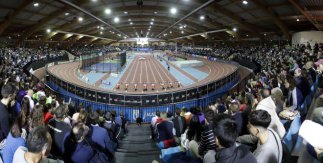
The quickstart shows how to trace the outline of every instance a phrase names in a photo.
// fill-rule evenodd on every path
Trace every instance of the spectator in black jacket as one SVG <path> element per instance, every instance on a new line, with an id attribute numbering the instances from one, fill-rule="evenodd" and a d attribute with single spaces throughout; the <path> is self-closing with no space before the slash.
<path id="1" fill-rule="evenodd" d="M 12 121 L 13 121 L 10 116 L 10 112 L 9 110 L 11 101 L 14 100 L 16 94 L 16 90 L 15 86 L 11 83 L 7 83 L 1 88 L 1 92 L 2 98 L 0 104 L 0 142 L 7 137 L 8 134 L 10 130 Z"/>
<path id="2" fill-rule="evenodd" d="M 66 110 L 65 109 L 66 105 L 61 105 L 55 109 L 54 114 L 54 118 L 51 119 L 48 123 L 48 125 L 49 131 L 53 139 L 52 149 L 51 153 L 55 156 L 57 156 L 59 157 L 63 155 L 62 151 L 63 147 L 63 141 L 65 136 L 70 132 L 71 128 L 68 124 L 64 122 Z"/>
<path id="3" fill-rule="evenodd" d="M 177 109 L 175 110 L 176 116 L 172 121 L 173 122 L 176 133 L 176 136 L 179 137 L 185 132 L 187 125 L 186 127 L 186 122 L 184 117 L 182 116 L 180 116 L 181 110 L 179 109 Z"/>
<path id="4" fill-rule="evenodd" d="M 238 137 L 237 126 L 234 120 L 228 118 L 224 118 L 226 119 L 223 119 L 215 125 L 214 129 L 215 135 L 215 141 L 218 147 L 216 151 L 211 152 L 208 152 L 204 158 L 204 163 L 209 163 L 213 162 L 222 163 L 255 163 L 257 162 L 255 158 L 252 154 L 247 148 L 243 146 L 238 146 L 238 148 L 235 144 L 236 138 Z"/>

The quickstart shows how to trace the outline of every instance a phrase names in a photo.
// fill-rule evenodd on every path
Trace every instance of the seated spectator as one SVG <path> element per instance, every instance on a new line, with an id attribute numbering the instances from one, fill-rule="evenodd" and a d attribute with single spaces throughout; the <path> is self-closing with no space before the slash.
<path id="1" fill-rule="evenodd" d="M 319 148 L 314 148 L 317 155 L 318 160 L 322 163 L 323 161 L 323 149 Z"/>
<path id="2" fill-rule="evenodd" d="M 89 129 L 85 124 L 81 123 L 76 123 L 73 127 L 70 133 L 67 134 L 64 140 L 63 151 L 63 156 L 64 162 L 68 162 L 81 163 L 91 162 L 91 159 L 93 159 L 95 152 L 87 140 L 85 139 L 88 133 Z"/>
<path id="3" fill-rule="evenodd" d="M 55 109 L 54 114 L 54 118 L 49 121 L 48 124 L 49 131 L 53 139 L 52 149 L 51 153 L 55 156 L 59 157 L 63 155 L 62 151 L 63 147 L 63 141 L 65 136 L 71 129 L 72 128 L 63 121 L 65 117 L 65 106 L 63 105 L 61 105 Z"/>
<path id="4" fill-rule="evenodd" d="M 39 163 L 44 160 L 49 152 L 50 152 L 52 140 L 50 135 L 46 128 L 41 126 L 34 128 L 33 131 L 28 135 L 27 142 L 27 148 L 22 146 L 21 146 L 16 150 L 14 155 L 13 158 L 13 163 L 28 163 L 32 162 L 35 163 Z"/>
<path id="5" fill-rule="evenodd" d="M 198 116 L 197 115 L 193 115 L 191 118 L 188 128 L 181 137 L 181 145 L 185 148 L 190 151 L 191 155 L 192 156 L 196 158 L 201 158 L 201 157 L 198 152 L 199 145 L 201 141 L 201 137 L 203 129 L 202 124 L 201 124 Z"/>
<path id="6" fill-rule="evenodd" d="M 247 133 L 247 128 L 245 123 L 244 122 L 242 114 L 239 110 L 240 106 L 238 102 L 233 102 L 229 105 L 229 109 L 230 109 L 232 113 L 232 117 L 235 121 L 237 125 L 237 129 L 238 135 L 241 135 L 243 133 Z"/>
<path id="7" fill-rule="evenodd" d="M 277 87 L 272 90 L 272 95 L 266 98 L 261 100 L 258 104 L 256 108 L 256 110 L 264 110 L 268 112 L 270 114 L 271 118 L 271 122 L 269 126 L 269 128 L 273 129 L 279 136 L 281 140 L 282 139 L 286 132 L 286 131 L 283 124 L 281 122 L 276 112 L 276 104 L 279 104 L 281 101 L 283 95 L 281 90 Z"/>
<path id="8" fill-rule="evenodd" d="M 109 135 L 111 139 L 113 139 L 114 142 L 117 143 L 116 139 L 115 139 L 117 135 L 117 129 L 116 124 L 112 119 L 111 113 L 109 112 L 107 112 L 104 117 L 105 119 L 105 123 L 104 121 L 103 127 L 107 130 Z"/>
<path id="9" fill-rule="evenodd" d="M 95 145 L 97 145 L 100 150 L 106 154 L 108 155 L 111 159 L 113 155 L 116 148 L 116 145 L 112 142 L 108 133 L 106 130 L 98 125 L 99 118 L 99 114 L 96 112 L 94 112 L 89 115 L 91 124 L 89 128 L 90 128 L 88 135 L 89 137 Z"/>
<path id="10" fill-rule="evenodd" d="M 206 163 L 215 163 L 213 162 L 222 163 L 255 163 L 257 162 L 255 158 L 252 154 L 247 148 L 242 145 L 240 146 L 236 146 L 235 143 L 237 136 L 238 138 L 237 126 L 235 122 L 231 119 L 229 118 L 224 118 L 218 122 L 214 125 L 215 141 L 215 142 L 217 146 L 216 152 L 215 150 L 210 150 L 204 157 L 203 162 Z"/>
<path id="11" fill-rule="evenodd" d="M 279 135 L 273 130 L 269 128 L 268 128 L 271 122 L 271 117 L 269 113 L 267 111 L 263 110 L 257 110 L 252 112 L 249 116 L 249 119 L 248 128 L 251 135 L 245 135 L 238 138 L 238 142 L 245 144 L 257 144 L 257 148 L 256 149 L 253 153 L 259 163 L 281 163 L 282 161 L 283 150 Z"/>
<path id="12" fill-rule="evenodd" d="M 214 136 L 213 128 L 213 124 L 214 120 L 213 121 L 214 115 L 214 111 L 210 109 L 208 109 L 207 111 L 206 109 L 205 118 L 206 118 L 205 123 L 203 126 L 203 130 L 201 134 L 201 141 L 198 148 L 198 152 L 201 157 L 203 157 L 209 149 L 210 150 L 214 150 L 216 147 Z"/>
<path id="13" fill-rule="evenodd" d="M 161 118 L 161 120 L 156 124 L 157 136 L 157 140 L 158 142 L 161 141 L 172 139 L 174 138 L 175 132 L 173 132 L 174 128 L 174 126 L 172 122 L 167 120 L 166 118 Z"/>
<path id="14" fill-rule="evenodd" d="M 288 94 L 285 104 L 286 106 L 284 109 L 279 115 L 281 117 L 287 119 L 291 119 L 291 117 L 295 117 L 297 114 L 297 108 L 300 107 L 304 99 L 301 92 L 296 86 L 296 80 L 291 76 L 287 76 L 285 80 L 285 88 L 289 89 Z"/>
<path id="15" fill-rule="evenodd" d="M 25 124 L 25 115 L 23 111 L 21 111 L 16 120 L 12 126 L 10 131 L 7 137 L 5 147 L 1 150 L 2 154 L 3 162 L 6 163 L 10 163 L 13 161 L 13 157 L 15 153 L 15 152 L 20 146 L 22 147 L 26 147 L 26 139 L 27 133 L 25 129 L 23 129 L 23 125 Z"/>

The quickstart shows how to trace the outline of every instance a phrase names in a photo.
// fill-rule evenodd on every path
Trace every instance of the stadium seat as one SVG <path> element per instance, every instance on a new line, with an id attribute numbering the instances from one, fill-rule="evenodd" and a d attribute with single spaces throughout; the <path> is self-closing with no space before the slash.
<path id="1" fill-rule="evenodd" d="M 301 117 L 305 117 L 307 113 L 307 105 L 305 100 L 302 105 L 300 107 L 300 113 Z"/>
<path id="2" fill-rule="evenodd" d="M 301 120 L 301 116 L 299 115 L 298 114 L 292 122 L 289 129 L 288 130 L 282 140 L 282 144 L 289 154 L 292 152 L 293 148 L 296 143 L 298 136 L 298 132 L 302 123 Z"/>
<path id="3" fill-rule="evenodd" d="M 177 147 L 173 147 L 166 149 L 162 149 L 161 152 L 161 158 L 164 162 L 168 162 L 186 154 L 186 152 L 184 152 L 184 150 L 179 146 L 175 146 Z"/>

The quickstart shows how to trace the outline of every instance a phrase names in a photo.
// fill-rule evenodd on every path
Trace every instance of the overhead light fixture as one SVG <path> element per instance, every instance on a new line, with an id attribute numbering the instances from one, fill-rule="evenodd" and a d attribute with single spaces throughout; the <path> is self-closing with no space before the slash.
<path id="1" fill-rule="evenodd" d="M 125 10 L 124 14 L 128 14 L 127 10 L 126 12 Z"/>
<path id="2" fill-rule="evenodd" d="M 200 20 L 204 20 L 205 18 L 205 16 L 200 16 Z"/>
<path id="3" fill-rule="evenodd" d="M 298 23 L 300 21 L 298 17 L 297 20 Z"/>
<path id="4" fill-rule="evenodd" d="M 159 13 L 155 11 L 154 14 L 158 14 Z"/>
<path id="5" fill-rule="evenodd" d="M 235 28 L 234 26 L 233 31 L 236 32 L 237 30 L 236 26 Z"/>
<path id="6" fill-rule="evenodd" d="M 116 34 L 120 37 L 121 37 L 121 34 Z"/>
<path id="7" fill-rule="evenodd" d="M 100 34 L 101 35 L 104 33 L 101 31 Z"/>
<path id="8" fill-rule="evenodd" d="M 264 36 L 266 36 L 266 33 L 264 33 Z"/>
<path id="9" fill-rule="evenodd" d="M 131 25 L 134 23 L 132 22 L 128 23 Z"/>
<path id="10" fill-rule="evenodd" d="M 179 29 L 183 29 L 183 26 L 180 26 Z"/>
<path id="11" fill-rule="evenodd" d="M 171 34 L 172 34 L 172 31 L 168 32 Z"/>
<path id="12" fill-rule="evenodd" d="M 182 29 L 181 33 L 184 34 L 184 31 Z"/>
<path id="13" fill-rule="evenodd" d="M 66 11 L 65 16 L 68 16 L 70 14 L 67 12 Z"/>
<path id="14" fill-rule="evenodd" d="M 111 14 L 112 10 L 111 12 L 111 9 L 107 8 L 107 10 L 106 8 L 104 12 L 106 13 L 104 14 Z"/>
<path id="15" fill-rule="evenodd" d="M 39 5 L 38 1 L 37 3 L 36 1 L 33 5 L 34 7 L 38 7 Z"/>
<path id="16" fill-rule="evenodd" d="M 151 28 L 151 26 L 148 27 Z"/>
<path id="17" fill-rule="evenodd" d="M 153 25 L 154 23 L 155 22 L 150 22 L 150 25 Z"/>
<path id="18" fill-rule="evenodd" d="M 78 21 L 81 22 L 83 21 L 83 17 L 78 17 Z"/>
<path id="19" fill-rule="evenodd" d="M 248 2 L 247 0 L 243 0 L 242 2 L 245 6 L 246 4 L 247 6 Z"/>
<path id="20" fill-rule="evenodd" d="M 90 0 L 93 2 L 97 2 L 97 0 Z"/>
<path id="21" fill-rule="evenodd" d="M 154 21 L 154 19 L 151 19 L 151 21 Z"/>
<path id="22" fill-rule="evenodd" d="M 170 9 L 170 13 L 172 14 L 176 14 L 177 13 L 177 9 L 173 7 L 173 8 Z"/>
<path id="23" fill-rule="evenodd" d="M 115 23 L 117 23 L 121 20 L 117 17 L 115 17 L 114 20 Z"/>
<path id="24" fill-rule="evenodd" d="M 104 30 L 104 27 L 101 26 L 100 29 L 103 30 Z"/>
<path id="25" fill-rule="evenodd" d="M 45 32 L 50 33 L 51 31 L 51 29 L 49 28 L 45 30 L 47 31 Z"/>
<path id="26" fill-rule="evenodd" d="M 186 25 L 182 26 L 185 28 L 188 26 Z"/>
<path id="27" fill-rule="evenodd" d="M 152 29 L 149 28 L 148 30 L 150 31 Z"/>

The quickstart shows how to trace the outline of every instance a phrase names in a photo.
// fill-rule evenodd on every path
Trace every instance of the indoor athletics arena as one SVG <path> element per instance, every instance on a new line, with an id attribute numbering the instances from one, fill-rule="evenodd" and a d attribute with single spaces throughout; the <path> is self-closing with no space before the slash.
<path id="1" fill-rule="evenodd" d="M 0 163 L 218 163 L 323 163 L 323 0 L 317 0 L 0 0 Z"/>

